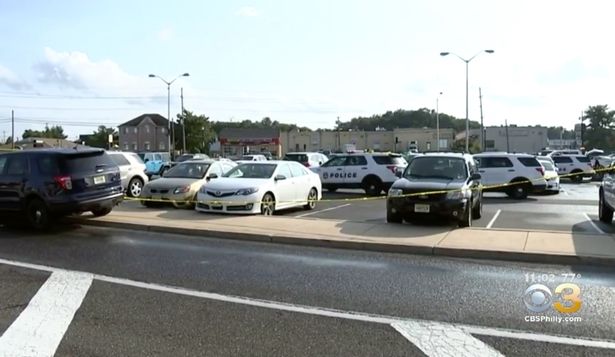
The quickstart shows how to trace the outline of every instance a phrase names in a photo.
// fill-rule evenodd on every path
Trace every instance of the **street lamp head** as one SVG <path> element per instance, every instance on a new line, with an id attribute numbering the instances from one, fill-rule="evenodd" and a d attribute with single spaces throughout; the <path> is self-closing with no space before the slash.
<path id="1" fill-rule="evenodd" d="M 494 50 L 488 49 L 489 50 L 485 50 L 485 52 L 490 54 L 494 53 Z"/>
<path id="2" fill-rule="evenodd" d="M 148 77 L 153 78 L 155 78 L 157 76 L 153 74 L 149 74 Z"/>
<path id="3" fill-rule="evenodd" d="M 184 77 L 188 77 L 189 75 L 189 73 L 185 73 L 181 75 Z"/>
<path id="4" fill-rule="evenodd" d="M 441 56 L 445 56 L 449 55 L 449 52 L 441 52 L 440 54 Z"/>

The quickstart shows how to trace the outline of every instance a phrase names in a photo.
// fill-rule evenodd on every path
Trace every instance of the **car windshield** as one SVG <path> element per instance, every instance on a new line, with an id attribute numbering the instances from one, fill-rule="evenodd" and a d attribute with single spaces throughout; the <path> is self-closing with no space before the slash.
<path id="1" fill-rule="evenodd" d="M 284 158 L 284 160 L 293 161 L 297 162 L 304 163 L 308 162 L 308 156 L 305 154 L 287 154 Z"/>
<path id="2" fill-rule="evenodd" d="M 176 162 L 183 162 L 191 159 L 195 156 L 192 154 L 184 154 L 177 157 Z"/>
<path id="3" fill-rule="evenodd" d="M 183 178 L 202 179 L 205 175 L 210 165 L 211 164 L 205 163 L 201 163 L 185 162 L 175 166 L 165 173 L 164 176 L 166 178 Z"/>
<path id="4" fill-rule="evenodd" d="M 465 162 L 462 158 L 437 157 L 415 157 L 410 163 L 404 175 L 407 180 L 413 180 L 430 178 L 452 180 L 465 180 L 467 177 L 467 172 Z"/>
<path id="5" fill-rule="evenodd" d="M 233 178 L 241 178 L 260 179 L 264 179 L 271 178 L 276 169 L 277 164 L 255 164 L 247 163 L 245 164 L 241 164 L 235 167 L 225 174 L 224 177 Z"/>
<path id="6" fill-rule="evenodd" d="M 540 163 L 545 169 L 546 170 L 550 171 L 554 171 L 554 167 L 553 166 L 550 162 L 546 161 L 540 161 Z"/>

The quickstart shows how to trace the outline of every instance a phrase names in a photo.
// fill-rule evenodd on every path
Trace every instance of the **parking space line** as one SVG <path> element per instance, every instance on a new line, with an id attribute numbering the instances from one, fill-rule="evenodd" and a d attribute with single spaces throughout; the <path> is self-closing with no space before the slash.
<path id="1" fill-rule="evenodd" d="M 584 213 L 584 215 L 589 222 L 595 230 L 599 232 L 601 234 L 606 234 L 599 226 L 594 223 L 590 216 L 586 213 Z"/>
<path id="2" fill-rule="evenodd" d="M 294 217 L 299 218 L 305 217 L 316 214 L 333 210 L 348 206 L 352 205 L 350 204 L 345 204 L 333 207 L 332 207 L 325 209 L 310 212 L 296 216 Z"/>
<path id="3" fill-rule="evenodd" d="M 490 229 L 493 225 L 501 212 L 501 209 L 498 209 L 497 211 L 486 227 L 486 229 Z"/>
<path id="4" fill-rule="evenodd" d="M 54 271 L 30 301 L 28 305 L 0 338 L 0 356 L 53 356 L 62 340 L 66 332 L 89 289 L 93 280 L 93 274 L 77 272 Z"/>

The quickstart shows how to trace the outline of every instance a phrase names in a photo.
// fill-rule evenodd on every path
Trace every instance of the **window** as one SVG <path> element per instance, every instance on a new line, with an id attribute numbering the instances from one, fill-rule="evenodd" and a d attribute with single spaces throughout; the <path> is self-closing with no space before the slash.
<path id="1" fill-rule="evenodd" d="M 11 157 L 9 157 L 5 165 L 6 165 L 5 173 L 8 175 L 20 176 L 25 175 L 28 171 L 28 162 L 27 158 L 22 155 L 14 155 Z"/>
<path id="2" fill-rule="evenodd" d="M 166 128 L 162 127 L 164 128 L 161 128 L 161 132 L 162 134 L 166 134 Z"/>
<path id="3" fill-rule="evenodd" d="M 347 161 L 347 165 L 350 166 L 356 166 L 367 165 L 367 161 L 365 157 L 363 156 L 349 156 Z"/>
<path id="4" fill-rule="evenodd" d="M 150 151 L 151 149 L 151 147 L 150 142 L 145 142 L 144 147 L 146 151 Z"/>
<path id="5" fill-rule="evenodd" d="M 109 155 L 104 152 L 94 151 L 96 152 L 87 152 L 79 154 L 61 155 L 62 160 L 60 160 L 62 172 L 69 174 L 69 173 L 92 172 L 96 170 L 97 166 L 112 166 L 116 165 Z"/>
<path id="6" fill-rule="evenodd" d="M 537 159 L 528 157 L 519 157 L 518 159 L 524 166 L 529 167 L 540 167 L 540 164 Z"/>
<path id="7" fill-rule="evenodd" d="M 160 142 L 159 145 L 159 150 L 165 150 L 165 146 L 164 142 Z"/>
<path id="8" fill-rule="evenodd" d="M 124 127 L 124 133 L 127 134 L 128 134 L 128 129 L 129 131 L 128 127 Z"/>
<path id="9" fill-rule="evenodd" d="M 378 156 L 376 155 L 372 157 L 376 163 L 380 165 L 405 165 L 407 164 L 404 158 L 403 158 L 399 156 L 383 156 L 385 155 Z"/>
<path id="10" fill-rule="evenodd" d="M 575 157 L 579 162 L 584 163 L 590 163 L 590 159 L 588 157 L 584 156 L 577 156 Z"/>
<path id="11" fill-rule="evenodd" d="M 117 166 L 130 166 L 130 162 L 121 154 L 111 154 L 110 156 L 111 158 Z"/>
<path id="12" fill-rule="evenodd" d="M 487 148 L 495 148 L 495 141 L 493 140 L 485 140 L 486 149 Z"/>
<path id="13" fill-rule="evenodd" d="M 0 157 L 0 173 L 1 175 L 4 171 L 5 165 L 7 160 L 7 156 L 5 155 L 1 156 Z"/>
<path id="14" fill-rule="evenodd" d="M 290 178 L 292 177 L 292 173 L 291 172 L 288 164 L 280 164 L 278 170 L 277 175 L 282 175 L 286 177 L 286 178 Z"/>
<path id="15" fill-rule="evenodd" d="M 303 167 L 301 165 L 292 163 L 294 164 L 292 164 L 288 165 L 290 166 L 290 170 L 292 174 L 293 177 L 298 177 L 305 176 L 307 173 Z"/>
<path id="16" fill-rule="evenodd" d="M 555 164 L 568 163 L 572 163 L 572 159 L 570 157 L 560 156 L 553 156 L 552 158 Z"/>
<path id="17" fill-rule="evenodd" d="M 287 154 L 284 158 L 284 160 L 293 161 L 303 163 L 308 163 L 308 156 L 305 154 Z"/>
<path id="18" fill-rule="evenodd" d="M 132 150 L 137 151 L 138 149 L 137 143 L 135 142 L 133 142 L 132 145 Z"/>
<path id="19" fill-rule="evenodd" d="M 134 126 L 133 131 L 136 135 L 138 133 L 138 129 L 139 128 L 135 127 Z"/>
<path id="20" fill-rule="evenodd" d="M 143 159 L 138 155 L 134 153 L 129 153 L 131 154 L 128 154 L 136 163 L 143 164 Z"/>
<path id="21" fill-rule="evenodd" d="M 325 167 L 341 166 L 345 165 L 347 156 L 338 156 L 333 158 L 323 165 Z"/>
<path id="22" fill-rule="evenodd" d="M 123 148 L 125 151 L 129 150 L 129 145 L 126 141 L 125 143 L 124 141 Z"/>
<path id="23" fill-rule="evenodd" d="M 467 177 L 467 171 L 464 159 L 460 158 L 444 157 L 431 157 L 427 156 L 414 158 L 410 163 L 405 173 L 405 177 L 409 180 L 418 180 L 432 178 L 436 179 L 459 180 L 465 180 Z"/>
<path id="24" fill-rule="evenodd" d="M 145 127 L 146 133 L 150 133 L 150 126 L 149 125 L 145 125 Z"/>
<path id="25" fill-rule="evenodd" d="M 494 168 L 513 167 L 513 165 L 511 161 L 506 157 L 481 157 L 476 159 L 479 163 L 479 167 L 484 168 Z"/>

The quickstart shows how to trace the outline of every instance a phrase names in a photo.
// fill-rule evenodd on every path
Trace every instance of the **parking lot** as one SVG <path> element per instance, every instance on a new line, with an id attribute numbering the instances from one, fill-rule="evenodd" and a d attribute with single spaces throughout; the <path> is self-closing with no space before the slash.
<path id="1" fill-rule="evenodd" d="M 524 200 L 514 200 L 501 193 L 484 193 L 483 218 L 474 221 L 473 226 L 491 229 L 524 229 L 598 234 L 615 233 L 615 228 L 598 220 L 597 208 L 599 182 L 585 182 L 580 184 L 570 183 L 562 183 L 562 190 L 557 194 L 539 194 L 533 195 Z M 341 190 L 334 193 L 324 192 L 323 201 L 319 202 L 315 210 L 307 211 L 300 209 L 287 210 L 277 214 L 286 217 L 295 217 L 299 219 L 334 220 L 376 223 L 386 223 L 386 202 L 384 197 L 377 198 L 365 197 L 363 190 Z M 450 223 L 428 219 L 414 224 L 426 225 L 446 230 L 455 228 L 454 222 Z M 123 210 L 145 209 L 135 202 L 126 202 L 118 209 Z M 203 214 L 203 219 L 218 219 L 230 216 Z M 169 212 L 175 209 L 168 207 Z M 410 229 L 413 224 L 407 224 Z"/>

